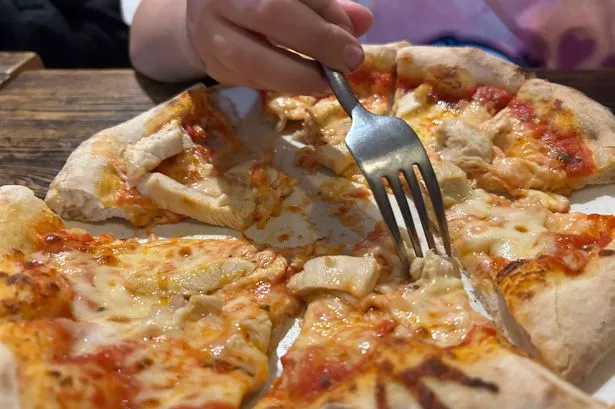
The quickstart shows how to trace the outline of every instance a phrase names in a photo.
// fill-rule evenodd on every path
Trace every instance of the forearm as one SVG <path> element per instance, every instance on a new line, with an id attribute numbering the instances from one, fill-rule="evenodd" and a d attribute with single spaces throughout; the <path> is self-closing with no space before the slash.
<path id="1" fill-rule="evenodd" d="M 142 0 L 134 18 L 131 29 L 130 48 L 130 55 L 133 67 L 147 76 L 160 81 L 175 81 L 192 80 L 206 76 L 205 66 L 194 50 L 188 31 L 186 20 L 186 0 Z"/>

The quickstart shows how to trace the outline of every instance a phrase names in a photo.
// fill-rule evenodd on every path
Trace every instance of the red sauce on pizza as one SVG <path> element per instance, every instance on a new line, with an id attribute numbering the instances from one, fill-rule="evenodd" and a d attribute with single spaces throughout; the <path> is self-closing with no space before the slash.
<path id="1" fill-rule="evenodd" d="M 392 73 L 386 73 L 364 68 L 362 68 L 348 75 L 348 80 L 352 85 L 361 86 L 367 85 L 373 94 L 381 96 L 385 96 L 390 93 L 392 84 Z"/>
<path id="2" fill-rule="evenodd" d="M 400 77 L 397 78 L 396 89 L 400 90 L 406 93 L 416 88 L 420 85 L 420 82 L 406 78 Z"/>
<path id="3" fill-rule="evenodd" d="M 327 347 L 326 346 L 312 346 L 303 351 L 300 358 L 296 361 L 291 357 L 286 356 L 282 358 L 285 376 L 289 378 L 288 389 L 291 401 L 300 402 L 305 404 L 314 400 L 322 393 L 341 381 L 352 373 L 355 365 L 348 361 L 348 356 L 332 356 L 330 351 L 322 351 L 321 349 Z"/>
<path id="4" fill-rule="evenodd" d="M 38 250 L 49 253 L 58 253 L 64 251 L 78 251 L 87 252 L 98 247 L 116 240 L 111 234 L 105 234 L 94 236 L 84 232 L 65 230 L 59 231 L 39 236 L 38 245 Z"/>
<path id="5" fill-rule="evenodd" d="M 511 100 L 513 96 L 506 90 L 492 86 L 481 86 L 476 91 L 472 97 L 473 100 L 486 107 L 491 114 L 495 114 L 506 106 Z"/>
<path id="6" fill-rule="evenodd" d="M 91 383 L 91 392 L 90 398 L 94 408 L 109 409 L 115 408 L 122 409 L 130 409 L 135 407 L 131 400 L 131 396 L 136 395 L 135 391 L 139 388 L 138 384 L 123 366 L 126 356 L 133 350 L 133 346 L 127 345 L 115 346 L 106 348 L 98 353 L 64 358 L 59 361 L 60 364 L 74 364 L 81 365 L 84 372 L 101 383 Z"/>
<path id="7" fill-rule="evenodd" d="M 537 117 L 533 106 L 529 103 L 514 98 L 509 107 L 512 115 L 528 125 L 533 132 L 533 135 L 548 147 L 549 155 L 557 159 L 562 165 L 568 176 L 573 177 L 582 177 L 591 175 L 595 170 L 595 165 L 592 153 L 576 129 L 573 116 L 561 107 L 561 103 L 554 103 L 554 109 L 548 111 L 549 117 L 541 118 Z M 554 120 L 557 114 L 568 123 L 567 130 L 557 125 Z"/>
<path id="8" fill-rule="evenodd" d="M 134 188 L 128 187 L 124 187 L 116 193 L 117 204 L 121 207 L 126 208 L 135 207 L 141 209 L 157 209 L 157 207 L 152 200 L 142 195 Z"/>
<path id="9" fill-rule="evenodd" d="M 528 124 L 532 123 L 535 119 L 535 115 L 534 108 L 530 104 L 515 98 L 510 103 L 508 107 L 512 115 L 524 122 Z"/>
<path id="10" fill-rule="evenodd" d="M 206 137 L 206 133 L 205 131 L 200 125 L 196 124 L 184 124 L 183 127 L 190 137 L 195 143 L 202 142 Z"/>
<path id="11" fill-rule="evenodd" d="M 551 153 L 563 164 L 568 176 L 573 177 L 582 177 L 591 175 L 595 170 L 595 165 L 592 153 L 587 147 L 582 137 L 576 133 L 566 133 L 558 132 L 553 128 L 542 134 L 541 140 L 551 148 Z"/>

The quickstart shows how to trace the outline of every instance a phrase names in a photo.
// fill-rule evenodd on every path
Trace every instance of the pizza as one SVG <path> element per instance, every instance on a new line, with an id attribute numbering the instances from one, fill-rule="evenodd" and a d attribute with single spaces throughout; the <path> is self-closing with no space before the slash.
<path id="1" fill-rule="evenodd" d="M 591 214 L 551 212 L 539 199 L 531 198 L 515 201 L 480 190 L 475 190 L 462 201 L 452 206 L 447 213 L 454 248 L 468 270 L 487 307 L 515 342 L 531 351 L 557 373 L 574 382 L 580 382 L 606 354 L 615 348 L 615 318 L 610 301 L 615 293 L 615 216 Z"/>
<path id="2" fill-rule="evenodd" d="M 486 166 L 477 178 L 479 185 L 492 191 L 514 195 L 520 189 L 537 189 L 569 195 L 574 190 L 589 184 L 611 183 L 615 175 L 615 118 L 609 110 L 575 90 L 534 78 L 523 85 L 509 105 L 484 127 L 491 131 L 496 153 L 490 166 Z"/>
<path id="3" fill-rule="evenodd" d="M 340 175 L 350 176 L 358 174 L 358 170 L 344 142 L 344 138 L 350 127 L 351 120 L 332 94 L 321 97 L 297 96 L 271 93 L 265 93 L 265 110 L 279 118 L 278 125 L 282 126 L 292 121 L 302 121 L 304 130 L 300 136 L 310 147 L 301 153 L 311 155 L 315 159 L 311 162 L 330 169 Z M 392 102 L 397 50 L 407 45 L 407 41 L 380 45 L 368 45 L 364 47 L 365 60 L 362 66 L 348 76 L 348 81 L 354 93 L 365 107 L 372 112 L 378 114 L 388 113 Z"/>
<path id="4" fill-rule="evenodd" d="M 461 125 L 478 126 L 495 115 L 506 106 L 513 96 L 531 75 L 515 65 L 504 61 L 494 56 L 473 48 L 444 48 L 424 46 L 414 46 L 401 49 L 397 56 L 397 71 L 395 93 L 395 102 L 392 114 L 405 120 L 415 131 L 428 148 L 432 148 L 436 142 L 436 131 L 444 124 L 458 120 Z"/>
<path id="5" fill-rule="evenodd" d="M 176 222 L 185 216 L 210 224 L 242 230 L 254 223 L 263 224 L 281 203 L 281 199 L 290 193 L 296 181 L 278 169 L 258 161 L 248 161 L 248 146 L 237 137 L 230 120 L 215 104 L 204 86 L 197 85 L 165 103 L 131 120 L 110 129 L 103 130 L 84 142 L 70 155 L 65 166 L 51 184 L 46 200 L 47 204 L 61 216 L 90 221 L 100 221 L 112 218 L 124 218 L 139 227 L 161 223 Z"/>
<path id="6" fill-rule="evenodd" d="M 299 303 L 284 285 L 287 264 L 284 258 L 270 249 L 259 250 L 243 240 L 154 239 L 142 242 L 135 239 L 117 240 L 111 235 L 91 236 L 82 230 L 65 230 L 62 221 L 25 187 L 5 186 L 0 189 L 1 215 L 12 222 L 0 225 L 1 237 L 14 237 L 2 243 L 0 286 L 0 395 L 3 408 L 178 408 L 239 407 L 245 396 L 259 389 L 268 377 L 270 353 L 292 316 L 299 312 Z"/>
<path id="7" fill-rule="evenodd" d="M 402 117 L 417 133 L 428 150 L 443 195 L 455 257 L 443 257 L 433 253 L 412 260 L 410 271 L 404 271 L 383 222 L 373 219 L 373 199 L 343 141 L 352 122 L 332 95 L 306 96 L 260 91 L 265 120 L 274 119 L 277 134 L 294 132 L 302 147 L 294 158 L 280 161 L 253 148 L 259 141 L 239 133 L 238 119 L 217 93 L 199 84 L 140 116 L 90 137 L 73 152 L 41 201 L 25 186 L 0 186 L 0 408 L 15 409 L 228 409 L 254 406 L 259 409 L 320 408 L 607 408 L 577 387 L 615 347 L 615 216 L 570 212 L 569 194 L 587 185 L 612 183 L 615 179 L 615 118 L 608 110 L 577 91 L 541 80 L 519 67 L 476 49 L 418 46 L 403 42 L 365 46 L 366 62 L 348 78 L 355 94 L 371 112 Z M 350 243 L 336 242 L 324 233 L 306 246 L 280 248 L 245 238 L 157 237 L 117 239 L 111 234 L 93 235 L 81 229 L 68 228 L 64 220 L 104 221 L 121 217 L 139 228 L 190 219 L 243 232 L 250 226 L 265 230 L 271 218 L 284 225 L 283 209 L 315 218 L 317 198 L 338 221 L 353 236 Z M 300 333 L 281 358 L 282 373 L 275 373 L 276 348 L 293 322 Z M 478 313 L 464 286 L 463 276 L 467 276 L 488 314 Z"/>
<path id="8" fill-rule="evenodd" d="M 311 260 L 302 272 L 290 279 L 289 289 L 306 298 L 308 303 L 300 335 L 282 360 L 283 372 L 263 399 L 256 405 L 256 409 L 311 408 L 392 408 L 397 407 L 452 408 L 491 407 L 504 408 L 532 407 L 551 408 L 599 408 L 604 406 L 576 390 L 532 360 L 518 353 L 505 341 L 499 338 L 494 327 L 470 307 L 455 264 L 430 253 L 425 259 L 416 259 L 412 267 L 413 276 L 420 278 L 412 284 L 375 278 L 374 259 L 357 257 L 327 257 Z M 332 286 L 331 273 L 338 278 L 339 285 Z"/>

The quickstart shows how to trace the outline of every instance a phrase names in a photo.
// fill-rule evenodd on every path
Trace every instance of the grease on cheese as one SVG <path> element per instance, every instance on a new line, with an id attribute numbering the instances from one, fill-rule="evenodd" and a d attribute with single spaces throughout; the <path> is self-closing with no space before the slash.
<path id="1" fill-rule="evenodd" d="M 462 255 L 471 252 L 478 253 L 485 252 L 492 256 L 513 260 L 535 256 L 554 245 L 552 237 L 548 235 L 546 224 L 550 213 L 541 204 L 531 204 L 523 207 L 509 204 L 503 205 L 489 203 L 490 195 L 481 190 L 477 190 L 472 197 L 463 202 L 452 207 L 448 214 L 449 221 L 452 226 L 452 235 Z"/>
<path id="2" fill-rule="evenodd" d="M 384 296 L 389 301 L 385 303 L 376 298 L 370 301 L 382 306 L 386 306 L 390 314 L 400 325 L 396 330 L 398 336 L 411 336 L 413 331 L 420 328 L 428 331 L 428 337 L 432 343 L 441 347 L 449 347 L 463 342 L 476 321 L 476 317 L 468 303 L 467 295 L 464 290 L 462 281 L 454 277 L 440 277 L 427 280 L 423 279 L 418 281 L 413 285 L 404 286 L 391 292 L 385 291 Z"/>
<path id="3" fill-rule="evenodd" d="M 284 316 L 293 305 L 287 293 L 272 286 L 271 280 L 284 274 L 286 263 L 272 252 L 256 252 L 255 248 L 234 240 L 208 241 L 183 239 L 177 240 L 160 240 L 138 244 L 132 241 L 111 243 L 85 251 L 66 251 L 52 254 L 40 253 L 34 256 L 38 259 L 46 259 L 67 277 L 76 294 L 71 308 L 76 322 L 73 329 L 73 342 L 69 356 L 80 357 L 94 356 L 103 351 L 112 351 L 120 345 L 129 349 L 118 362 L 129 366 L 133 363 L 140 369 L 131 376 L 139 386 L 134 399 L 135 404 L 160 408 L 171 408 L 179 406 L 202 407 L 212 403 L 238 407 L 246 394 L 261 386 L 267 377 L 269 360 L 268 355 L 274 324 L 269 314 Z M 261 308 L 261 303 L 270 309 Z"/>

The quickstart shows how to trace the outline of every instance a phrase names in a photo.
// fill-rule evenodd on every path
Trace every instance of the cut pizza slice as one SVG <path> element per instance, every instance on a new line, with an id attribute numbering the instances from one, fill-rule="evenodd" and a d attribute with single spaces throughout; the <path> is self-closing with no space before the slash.
<path id="1" fill-rule="evenodd" d="M 247 158 L 248 150 L 235 133 L 229 119 L 216 106 L 203 85 L 197 85 L 169 101 L 127 122 L 100 132 L 80 145 L 69 157 L 65 166 L 52 183 L 46 199 L 47 204 L 63 217 L 92 221 L 99 221 L 114 217 L 124 218 L 137 226 L 177 221 L 186 216 L 211 224 L 242 229 L 255 222 L 261 223 L 272 213 L 271 197 L 277 196 L 278 201 L 290 193 L 294 181 L 277 169 L 263 164 L 248 165 L 239 163 Z M 236 164 L 239 168 L 231 169 Z"/>
<path id="2" fill-rule="evenodd" d="M 434 149 L 436 144 L 436 131 L 445 121 L 458 120 L 471 126 L 477 126 L 491 118 L 505 107 L 522 85 L 531 75 L 519 67 L 476 48 L 454 47 L 412 46 L 401 49 L 397 54 L 397 73 L 394 108 L 392 113 L 408 122 L 428 148 Z"/>
<path id="3" fill-rule="evenodd" d="M 447 211 L 451 240 L 458 255 L 468 269 L 484 304 L 499 324 L 516 344 L 529 351 L 553 370 L 569 380 L 577 383 L 584 379 L 599 361 L 615 347 L 615 314 L 612 300 L 615 293 L 615 217 L 591 214 L 551 212 L 547 207 L 554 204 L 547 194 L 533 195 L 514 201 L 476 189 Z"/>
<path id="4" fill-rule="evenodd" d="M 0 213 L 17 222 L 0 224 L 0 236 L 16 238 L 3 241 L 0 286 L 0 402 L 10 402 L 9 408 L 73 409 L 82 408 L 107 409 L 125 407 L 179 409 L 216 407 L 239 408 L 245 397 L 261 388 L 268 376 L 270 355 L 292 316 L 299 312 L 299 302 L 285 288 L 287 261 L 272 250 L 259 250 L 242 240 L 153 239 L 143 242 L 135 240 L 116 240 L 110 235 L 92 236 L 80 230 L 63 230 L 60 221 L 26 188 L 14 186 L 0 187 Z"/>
<path id="5" fill-rule="evenodd" d="M 457 270 L 452 262 L 429 253 L 427 259 L 417 259 L 413 264 L 413 274 L 420 279 L 412 284 L 400 282 L 378 282 L 373 258 L 365 257 L 327 257 L 310 261 L 302 272 L 290 279 L 289 288 L 307 298 L 309 303 L 298 338 L 282 359 L 283 371 L 270 390 L 256 405 L 256 409 L 349 408 L 499 408 L 539 407 L 544 408 L 606 408 L 604 404 L 593 400 L 532 360 L 521 355 L 499 337 L 490 323 L 471 308 Z"/>
<path id="6" fill-rule="evenodd" d="M 492 138 L 496 153 L 491 163 L 485 164 L 476 176 L 479 186 L 494 192 L 515 195 L 519 189 L 532 188 L 569 195 L 573 190 L 589 184 L 612 183 L 615 179 L 615 117 L 608 109 L 576 90 L 542 80 L 535 79 L 525 83 L 503 111 L 482 127 Z"/>
<path id="7" fill-rule="evenodd" d="M 323 166 L 332 170 L 337 174 L 347 176 L 358 173 L 354 160 L 347 149 L 344 140 L 352 122 L 333 95 L 329 95 L 316 101 L 305 108 L 303 139 L 313 151 L 316 162 Z M 392 104 L 395 70 L 395 62 L 397 50 L 407 45 L 407 41 L 382 45 L 364 45 L 365 61 L 361 67 L 347 77 L 355 95 L 368 110 L 377 114 L 385 114 L 389 112 Z"/>

